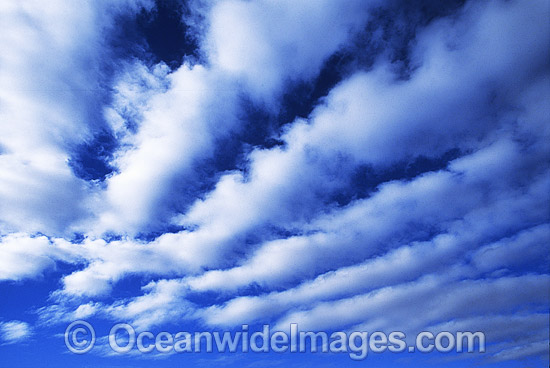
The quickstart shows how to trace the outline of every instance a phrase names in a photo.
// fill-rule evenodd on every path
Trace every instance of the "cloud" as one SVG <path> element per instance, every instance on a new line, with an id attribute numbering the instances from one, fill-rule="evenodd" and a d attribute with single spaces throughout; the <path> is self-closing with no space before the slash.
<path id="1" fill-rule="evenodd" d="M 486 337 L 486 341 L 498 341 L 500 342 L 490 347 L 489 353 L 494 353 L 486 357 L 486 361 L 493 362 L 517 359 L 521 360 L 530 357 L 543 355 L 540 348 L 543 344 L 548 342 L 547 331 L 545 325 L 548 318 L 547 313 L 535 313 L 531 314 L 513 313 L 514 314 L 494 315 L 486 315 L 482 317 L 461 318 L 457 319 L 437 325 L 428 327 L 430 331 L 483 331 Z M 517 346 L 516 341 L 522 341 L 521 346 Z"/>
<path id="2" fill-rule="evenodd" d="M 253 97 L 269 103 L 272 98 L 280 94 L 284 85 L 291 81 L 307 80 L 316 76 L 325 60 L 347 42 L 354 32 L 358 32 L 369 16 L 368 10 L 379 4 L 379 1 L 348 1 L 344 7 L 330 1 L 304 1 L 299 3 L 284 1 L 275 3 L 268 1 L 249 2 L 229 0 L 217 2 L 212 7 L 208 16 L 210 22 L 208 32 L 205 37 L 205 49 L 213 66 L 239 79 L 250 91 Z"/>
<path id="3" fill-rule="evenodd" d="M 130 319 L 139 328 L 148 328 L 152 326 L 159 326 L 169 321 L 180 321 L 185 317 L 189 318 L 194 311 L 192 304 L 183 300 L 184 293 L 177 281 L 171 280 L 159 280 L 161 281 L 151 283 L 142 288 L 146 294 L 127 303 L 118 303 L 110 307 L 104 308 L 104 313 L 111 315 L 117 318 L 126 320 Z"/>
<path id="4" fill-rule="evenodd" d="M 118 172 L 107 179 L 105 192 L 100 194 L 98 207 L 105 203 L 104 210 L 98 213 L 99 221 L 98 233 L 110 231 L 134 234 L 152 227 L 158 222 L 169 220 L 169 215 L 173 215 L 172 211 L 166 212 L 166 203 L 174 193 L 183 192 L 183 188 L 177 188 L 178 179 L 189 175 L 196 176 L 195 170 L 197 162 L 200 158 L 210 156 L 215 141 L 232 130 L 234 125 L 232 90 L 230 84 L 226 90 L 209 87 L 217 83 L 216 73 L 211 74 L 205 67 L 183 65 L 178 71 L 163 77 L 170 86 L 167 90 L 162 83 L 157 93 L 150 97 L 142 113 L 142 119 L 138 121 L 137 133 L 125 137 L 125 146 L 115 153 L 114 165 Z M 221 100 L 222 104 L 216 105 Z"/>
<path id="5" fill-rule="evenodd" d="M 102 67 L 100 56 L 105 47 L 102 38 L 102 32 L 108 29 L 113 16 L 118 11 L 137 8 L 136 3 L 129 1 L 110 8 L 105 2 L 78 4 L 68 4 L 62 1 L 52 1 L 47 4 L 39 1 L 30 1 L 25 3 L 7 2 L 1 6 L 1 22 L 9 32 L 4 32 L 0 39 L 1 48 L 5 50 L 0 58 L 0 99 L 2 106 L 0 113 L 0 144 L 2 148 L 0 160 L 0 228 L 2 232 L 41 232 L 53 235 L 64 235 L 70 232 L 70 227 L 73 222 L 88 216 L 91 211 L 82 204 L 89 192 L 89 185 L 74 176 L 67 164 L 73 148 L 91 137 L 102 125 L 99 112 L 102 101 L 101 91 Z"/>
<path id="6" fill-rule="evenodd" d="M 409 246 L 402 246 L 381 256 L 369 259 L 365 262 L 331 271 L 284 291 L 276 291 L 258 296 L 243 296 L 232 299 L 222 306 L 211 306 L 202 312 L 203 318 L 209 323 L 215 325 L 237 325 L 246 321 L 271 320 L 288 310 L 296 308 L 304 308 L 320 301 L 329 301 L 358 294 L 412 281 L 424 275 L 441 272 L 469 254 L 475 267 L 469 270 L 468 277 L 499 271 L 506 267 L 512 269 L 530 261 L 532 266 L 539 264 L 544 265 L 548 263 L 544 248 L 544 244 L 550 235 L 548 225 L 541 225 L 521 232 L 513 238 L 506 238 L 482 247 L 478 250 L 472 251 L 475 246 L 483 242 L 483 233 L 490 231 L 490 227 L 475 234 L 470 227 L 464 227 L 457 233 L 437 235 L 432 241 L 417 242 Z M 200 289 L 202 278 L 188 280 L 191 287 L 197 288 L 202 291 L 212 289 Z M 526 250 L 532 256 L 526 257 L 517 257 L 517 251 Z M 490 265 L 483 263 L 490 255 L 496 255 Z M 226 285 L 222 290 L 231 289 L 230 285 Z"/>
<path id="7" fill-rule="evenodd" d="M 20 281 L 51 276 L 60 263 L 70 264 L 70 271 L 60 268 L 60 289 L 52 290 L 44 306 L 36 308 L 40 323 L 48 325 L 83 317 L 132 322 L 141 329 L 185 320 L 210 327 L 269 322 L 283 328 L 296 321 L 304 329 L 405 330 L 412 335 L 422 329 L 484 329 L 493 340 L 489 360 L 502 361 L 541 356 L 548 327 L 531 328 L 548 316 L 548 269 L 550 158 L 548 111 L 550 68 L 548 9 L 544 1 L 469 1 L 428 20 L 395 11 L 396 2 L 283 2 L 227 0 L 201 4 L 199 11 L 183 16 L 199 45 L 198 58 L 187 59 L 177 68 L 136 58 L 116 59 L 106 33 L 114 32 L 117 16 L 132 17 L 151 2 L 96 3 L 83 6 L 3 5 L 2 17 L 14 31 L 0 37 L 2 48 L 10 51 L 0 57 L 0 121 L 0 171 L 0 280 Z M 73 156 L 79 145 L 93 143 L 99 131 L 114 141 L 109 151 L 96 154 L 111 172 L 98 180 L 77 176 Z M 286 100 L 301 83 L 325 85 L 328 94 L 313 102 L 308 116 L 293 111 Z M 31 332 L 26 323 L 14 321 L 0 324 L 6 341 L 22 339 Z M 118 293 L 132 277 L 142 287 Z M 255 145 L 242 137 L 257 134 L 265 144 Z M 281 109 L 292 119 L 274 124 Z M 396 30 L 383 21 L 395 12 Z M 325 81 L 329 71 L 339 76 Z"/>
<path id="8" fill-rule="evenodd" d="M 69 242 L 62 239 L 49 239 L 45 236 L 37 236 L 31 237 L 26 234 L 18 233 L 14 233 L 0 238 L 0 280 L 9 280 L 20 281 L 29 278 L 35 278 L 41 276 L 47 271 L 55 268 L 57 262 L 67 262 L 78 264 L 82 259 Z"/>
<path id="9" fill-rule="evenodd" d="M 463 151 L 479 150 L 494 141 L 511 119 L 515 118 L 516 112 L 501 116 L 498 111 L 512 101 L 496 104 L 488 102 L 497 87 L 490 82 L 495 80 L 502 84 L 503 93 L 492 100 L 508 99 L 531 69 L 515 71 L 518 80 L 512 80 L 508 69 L 495 67 L 491 64 L 484 65 L 475 58 L 469 58 L 487 45 L 474 42 L 463 50 L 445 49 L 445 32 L 452 32 L 445 21 L 436 31 L 426 32 L 442 35 L 429 43 L 425 40 L 424 61 L 409 81 L 396 83 L 390 73 L 382 67 L 369 73 L 359 73 L 335 88 L 328 97 L 326 103 L 313 112 L 309 122 L 297 120 L 282 137 L 287 144 L 285 148 L 253 151 L 249 156 L 251 162 L 246 177 L 241 173 L 231 173 L 221 178 L 215 190 L 203 200 L 198 201 L 182 219 L 185 226 L 201 226 L 206 230 L 210 225 L 218 231 L 227 227 L 233 229 L 226 238 L 234 237 L 262 222 L 279 226 L 315 216 L 319 203 L 344 186 L 342 178 L 351 174 L 358 164 L 370 164 L 383 168 L 411 156 L 436 156 L 458 146 Z M 508 19 L 510 23 L 522 22 L 524 18 L 515 16 L 515 8 L 485 8 L 486 18 Z M 484 32 L 495 32 L 481 26 L 480 16 L 468 14 L 464 21 L 478 24 L 465 37 L 495 40 L 495 35 L 477 35 Z M 492 56 L 500 60 L 510 58 L 509 62 L 498 65 L 513 65 L 516 61 L 513 55 L 520 53 L 519 46 L 517 52 L 508 53 L 508 49 L 498 48 L 501 54 Z M 514 151 L 505 139 L 493 148 L 503 152 L 485 151 L 492 155 L 508 154 Z M 532 160 L 540 160 L 547 152 L 545 147 Z M 534 58 L 541 65 L 546 56 L 543 52 Z M 494 168 L 505 169 L 504 165 L 495 162 Z M 443 65 L 441 60 L 457 60 L 448 64 Z M 466 65 L 458 60 L 471 60 Z M 527 13 L 537 12 L 534 6 Z M 386 101 L 396 101 L 397 105 L 390 104 Z M 527 111 L 536 110 L 524 105 Z M 528 120 L 525 124 L 539 124 Z M 518 157 L 517 162 L 523 161 L 524 157 Z"/>
<path id="10" fill-rule="evenodd" d="M 427 174 L 408 183 L 395 182 L 383 185 L 373 196 L 318 218 L 305 227 L 314 234 L 277 240 L 264 244 L 248 259 L 238 267 L 221 271 L 210 271 L 191 281 L 191 285 L 199 289 L 228 289 L 242 287 L 254 282 L 269 286 L 281 286 L 288 282 L 364 259 L 383 250 L 398 247 L 403 235 L 412 240 L 425 234 L 430 227 L 443 231 L 459 224 L 455 222 L 458 218 L 473 217 L 478 221 L 475 225 L 465 224 L 474 228 L 478 236 L 494 236 L 501 231 L 509 231 L 510 226 L 520 226 L 521 221 L 503 216 L 503 206 L 510 217 L 514 214 L 508 210 L 521 208 L 525 211 L 532 211 L 523 226 L 548 219 L 544 207 L 535 210 L 548 182 L 547 172 L 532 184 L 532 192 L 527 195 L 507 190 L 500 192 L 505 179 L 498 183 L 492 183 L 493 172 L 487 169 L 496 167 L 505 171 L 498 173 L 513 180 L 514 174 L 519 168 L 514 166 L 514 162 L 523 162 L 525 157 L 509 142 L 499 142 L 471 156 L 482 156 L 486 161 L 476 160 L 467 156 L 451 163 L 450 168 L 459 167 L 461 171 L 444 171 Z M 484 223 L 487 213 L 501 213 L 501 222 Z M 480 187 L 493 194 L 485 198 L 486 206 L 479 206 Z M 472 166 L 465 166 L 462 160 L 471 162 Z M 475 212 L 483 211 L 482 217 Z"/>
<path id="11" fill-rule="evenodd" d="M 0 322 L 0 335 L 1 341 L 5 344 L 11 344 L 23 341 L 27 338 L 32 334 L 32 330 L 28 323 L 20 321 L 10 321 L 6 322 Z"/>
<path id="12" fill-rule="evenodd" d="M 400 326 L 408 331 L 417 331 L 430 324 L 441 320 L 502 312 L 511 312 L 524 303 L 532 303 L 541 307 L 548 303 L 548 297 L 544 292 L 550 281 L 547 276 L 529 275 L 514 277 L 504 277 L 497 279 L 488 279 L 452 281 L 452 268 L 448 273 L 440 275 L 429 275 L 411 283 L 407 283 L 394 287 L 387 287 L 373 292 L 331 302 L 323 302 L 308 310 L 291 312 L 278 322 L 279 328 L 286 328 L 292 323 L 298 323 L 305 330 L 319 330 L 359 325 L 353 328 L 363 331 L 393 331 Z M 479 301 L 491 299 L 491 305 Z"/>
<path id="13" fill-rule="evenodd" d="M 500 362 L 514 360 L 519 360 L 523 359 L 527 357 L 538 356 L 544 356 L 547 351 L 548 340 L 544 340 L 527 344 L 520 346 L 516 346 L 499 352 L 492 357 L 491 361 L 496 362 Z"/>

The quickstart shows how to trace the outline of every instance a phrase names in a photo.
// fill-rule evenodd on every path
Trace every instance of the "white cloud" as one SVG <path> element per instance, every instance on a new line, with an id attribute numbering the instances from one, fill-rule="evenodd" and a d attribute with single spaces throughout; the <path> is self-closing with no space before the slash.
<path id="1" fill-rule="evenodd" d="M 523 359 L 527 357 L 538 356 L 544 356 L 548 351 L 548 345 L 550 341 L 547 339 L 540 341 L 534 342 L 519 346 L 515 346 L 505 350 L 503 350 L 494 355 L 490 360 L 496 362 L 500 362 L 514 360 L 519 360 Z"/>
<path id="2" fill-rule="evenodd" d="M 359 73 L 335 88 L 325 103 L 313 112 L 309 123 L 298 119 L 282 136 L 288 145 L 284 149 L 256 150 L 250 154 L 250 169 L 246 177 L 239 173 L 231 173 L 221 178 L 215 190 L 199 201 L 182 218 L 182 224 L 200 226 L 199 231 L 224 234 L 217 239 L 220 253 L 207 251 L 212 257 L 223 256 L 228 241 L 262 223 L 292 227 L 296 221 L 311 219 L 319 209 L 319 202 L 342 186 L 341 178 L 349 174 L 355 166 L 339 162 L 335 157 L 343 157 L 356 164 L 365 163 L 384 168 L 397 161 L 418 155 L 437 156 L 452 148 L 475 151 L 491 146 L 472 158 L 494 161 L 482 169 L 471 163 L 471 170 L 477 170 L 489 183 L 493 177 L 515 172 L 507 163 L 522 165 L 527 172 L 548 153 L 544 146 L 531 157 L 522 157 L 521 148 L 515 145 L 506 131 L 514 128 L 511 122 L 519 113 L 501 114 L 497 109 L 515 101 L 524 89 L 534 89 L 526 75 L 540 72 L 539 67 L 530 68 L 530 63 L 522 63 L 514 56 L 524 51 L 521 46 L 506 38 L 502 42 L 518 49 L 512 52 L 507 48 L 498 47 L 497 30 L 483 26 L 484 22 L 508 20 L 510 24 L 524 25 L 525 17 L 531 17 L 533 30 L 544 29 L 544 20 L 533 4 L 517 16 L 520 5 L 514 3 L 504 7 L 493 5 L 482 8 L 480 15 L 471 9 L 454 29 L 446 21 L 435 25 L 421 39 L 423 63 L 408 81 L 396 83 L 392 74 L 383 66 L 368 73 Z M 458 50 L 445 47 L 456 27 L 473 24 L 463 37 L 473 43 Z M 477 55 L 478 51 L 487 47 L 482 41 L 488 39 L 495 43 L 495 54 L 491 57 L 509 61 L 494 65 L 482 62 Z M 432 188 L 425 186 L 426 198 L 434 198 L 427 205 L 443 217 L 447 210 L 434 210 L 451 196 L 450 192 L 431 193 Z M 548 36 L 527 31 L 533 59 L 539 64 L 544 63 L 546 52 L 532 44 Z M 538 125 L 541 116 L 531 115 L 540 108 L 527 101 L 521 108 L 527 111 L 521 124 Z M 472 191 L 456 202 L 461 205 L 468 197 L 472 206 L 479 202 L 478 191 Z M 466 161 L 455 162 L 453 169 L 460 172 Z M 502 101 L 497 104 L 488 100 L 495 92 Z M 519 65 L 513 76 L 504 65 Z M 398 193 L 401 187 L 395 184 L 386 188 Z M 459 181 L 447 174 L 447 182 Z M 421 185 L 432 185 L 426 177 Z M 530 130 L 529 139 L 538 140 Z M 515 155 L 512 161 L 502 155 Z M 507 137 L 494 144 L 500 135 Z M 427 37 L 434 32 L 438 37 Z M 490 156 L 483 159 L 482 152 Z M 343 226 L 335 223 L 334 228 Z"/>
<path id="3" fill-rule="evenodd" d="M 286 82 L 306 80 L 316 76 L 325 60 L 340 47 L 365 23 L 369 15 L 368 10 L 379 3 L 379 1 L 348 1 L 345 6 L 331 1 L 302 1 L 298 3 L 286 0 L 275 2 L 262 0 L 254 2 L 235 0 L 217 2 L 212 8 L 209 15 L 210 26 L 206 37 L 205 48 L 213 65 L 229 74 L 240 78 L 251 93 L 252 97 L 269 102 L 271 98 L 280 94 Z"/>
<path id="4" fill-rule="evenodd" d="M 372 258 L 362 263 L 338 269 L 321 275 L 313 280 L 307 281 L 287 290 L 252 297 L 248 296 L 238 297 L 220 306 L 212 306 L 202 312 L 203 317 L 208 324 L 235 325 L 246 322 L 271 320 L 287 310 L 300 307 L 304 308 L 320 301 L 327 301 L 375 290 L 381 287 L 390 286 L 412 281 L 424 275 L 443 271 L 471 252 L 471 249 L 484 242 L 484 237 L 491 235 L 492 226 L 486 223 L 486 229 L 474 231 L 465 225 L 459 232 L 448 234 L 440 234 L 430 241 L 414 243 L 410 246 L 404 246 L 391 251 L 379 257 Z M 498 271 L 503 267 L 512 267 L 530 262 L 543 264 L 547 263 L 545 252 L 545 247 L 550 235 L 548 225 L 542 225 L 520 232 L 516 237 L 503 239 L 480 248 L 470 255 L 476 268 L 469 269 L 470 278 L 483 273 Z M 202 278 L 188 280 L 189 286 L 200 289 Z M 522 250 L 529 253 L 525 260 L 516 254 Z M 215 284 L 224 290 L 231 289 L 230 285 Z M 492 254 L 496 256 L 489 264 L 484 263 Z"/>
<path id="5" fill-rule="evenodd" d="M 27 338 L 32 334 L 32 330 L 28 323 L 20 321 L 9 321 L 7 322 L 0 322 L 0 337 L 1 341 L 5 344 L 10 344 L 17 343 L 23 341 Z"/>
<path id="6" fill-rule="evenodd" d="M 162 280 L 157 282 L 153 282 L 147 285 L 143 288 L 146 294 L 133 300 L 128 303 L 121 303 L 105 308 L 104 312 L 109 314 L 118 319 L 129 320 L 138 328 L 148 328 L 152 326 L 158 326 L 170 321 L 181 321 L 183 317 L 187 317 L 194 312 L 192 305 L 183 299 L 184 293 L 178 281 L 170 280 Z"/>
<path id="7" fill-rule="evenodd" d="M 44 324 L 92 316 L 133 321 L 140 329 L 185 318 L 212 326 L 230 326 L 257 321 L 276 321 L 281 328 L 298 321 L 303 329 L 334 328 L 388 329 L 463 328 L 482 325 L 496 340 L 493 360 L 506 360 L 541 354 L 546 326 L 529 335 L 521 331 L 542 321 L 538 306 L 548 306 L 547 244 L 550 239 L 548 205 L 550 138 L 547 102 L 550 98 L 548 65 L 550 32 L 545 1 L 511 1 L 469 2 L 452 17 L 433 21 L 410 41 L 412 70 L 408 79 L 398 79 L 386 55 L 381 55 L 371 69 L 358 71 L 332 89 L 307 119 L 298 119 L 278 132 L 283 146 L 244 149 L 245 169 L 212 174 L 219 179 L 212 190 L 189 200 L 186 184 L 200 181 L 200 160 L 211 159 L 220 141 L 243 131 L 242 97 L 275 112 L 288 82 L 312 81 L 328 57 L 348 43 L 369 18 L 369 9 L 382 3 L 353 1 L 344 6 L 336 1 L 279 2 L 217 1 L 208 9 L 201 39 L 207 65 L 184 65 L 171 72 L 166 65 L 147 66 L 141 61 L 125 62 L 117 73 L 108 104 L 99 95 L 97 81 L 104 32 L 112 28 L 112 14 L 138 11 L 138 3 L 129 1 L 112 8 L 107 2 L 79 5 L 29 3 L 0 5 L 0 21 L 15 31 L 1 34 L 0 79 L 0 165 L 0 235 L 0 280 L 23 280 L 45 275 L 63 261 L 77 268 L 61 277 L 62 288 L 52 293 L 47 305 L 37 311 Z M 117 168 L 102 184 L 76 179 L 67 164 L 71 148 L 89 138 L 99 123 L 104 118 L 119 143 L 111 164 Z M 420 157 L 436 160 L 454 148 L 461 156 L 415 177 L 383 181 L 361 198 L 352 197 L 344 207 L 332 198 L 356 185 L 352 179 L 359 168 L 370 167 L 373 176 Z M 127 299 L 109 298 L 116 283 L 130 275 L 156 280 L 142 287 L 140 294 Z M 27 323 L 14 321 L 0 323 L 5 342 L 22 340 L 31 333 Z M 168 225 L 184 225 L 185 231 L 163 234 L 151 241 L 136 240 L 135 235 Z M 190 294 L 218 295 L 215 302 L 193 305 Z M 75 229 L 87 235 L 78 245 L 66 240 Z M 108 231 L 121 236 L 119 240 L 100 239 Z M 259 295 L 251 296 L 250 287 L 259 289 Z M 128 117 L 136 127 L 128 128 Z"/>
<path id="8" fill-rule="evenodd" d="M 112 14 L 127 8 L 136 8 L 134 2 L 130 1 L 111 7 L 102 2 L 68 3 L 64 1 L 28 1 L 24 2 L 8 1 L 2 4 L 0 10 L 0 21 L 6 30 L 0 37 L 0 47 L 3 51 L 0 57 L 0 99 L 2 107 L 0 111 L 0 147 L 0 231 L 5 232 L 27 231 L 33 233 L 38 231 L 52 235 L 65 235 L 73 222 L 89 214 L 89 210 L 82 205 L 89 189 L 86 183 L 74 177 L 67 163 L 72 148 L 89 138 L 101 119 L 97 111 L 101 101 L 99 80 L 100 74 L 100 57 L 103 47 L 102 34 L 110 25 Z"/>
<path id="9" fill-rule="evenodd" d="M 167 218 L 166 213 L 162 212 L 168 197 L 182 189 L 175 188 L 179 176 L 193 175 L 193 166 L 198 158 L 210 156 L 215 137 L 221 137 L 233 128 L 232 103 L 231 91 L 217 90 L 211 87 L 218 81 L 202 66 L 189 67 L 184 65 L 178 71 L 166 76 L 171 87 L 166 91 L 162 90 L 150 98 L 147 108 L 143 112 L 143 120 L 139 122 L 137 134 L 126 138 L 127 147 L 116 153 L 114 163 L 119 172 L 107 179 L 107 190 L 101 194 L 99 207 L 104 203 L 105 210 L 99 213 L 99 233 L 106 231 L 127 232 L 133 235 Z M 218 97 L 226 105 L 220 106 L 213 106 Z"/>
<path id="10" fill-rule="evenodd" d="M 413 282 L 391 287 L 384 288 L 365 294 L 330 302 L 323 302 L 310 309 L 290 313 L 278 321 L 278 327 L 287 328 L 292 323 L 297 323 L 305 330 L 318 330 L 358 325 L 353 328 L 363 331 L 393 331 L 400 328 L 410 331 L 417 331 L 437 321 L 495 313 L 513 312 L 517 307 L 526 303 L 543 306 L 549 302 L 546 292 L 550 281 L 549 276 L 531 275 L 493 279 L 467 280 L 460 281 L 456 276 L 465 276 L 464 269 L 449 269 L 446 274 L 430 275 Z M 483 303 L 487 300 L 491 300 L 491 303 Z M 452 275 L 456 270 L 458 275 Z"/>
<path id="11" fill-rule="evenodd" d="M 240 265 L 231 269 L 210 271 L 190 281 L 190 285 L 198 289 L 232 289 L 245 286 L 254 281 L 269 287 L 282 286 L 287 282 L 309 277 L 332 268 L 363 260 L 383 249 L 391 249 L 401 244 L 396 240 L 406 236 L 413 239 L 425 233 L 427 228 L 436 226 L 441 231 L 452 228 L 456 219 L 472 217 L 479 221 L 473 228 L 478 236 L 492 236 L 509 230 L 512 223 L 520 224 L 510 209 L 520 207 L 524 211 L 532 211 L 525 221 L 543 221 L 546 216 L 544 208 L 535 211 L 548 182 L 547 174 L 532 184 L 532 190 L 528 195 L 523 194 L 524 189 L 510 189 L 506 178 L 515 181 L 514 173 L 525 163 L 525 155 L 507 140 L 451 163 L 451 168 L 461 169 L 427 174 L 408 183 L 397 182 L 385 184 L 370 198 L 356 202 L 346 208 L 321 216 L 304 227 L 314 235 L 292 237 L 266 243 Z M 496 226 L 498 222 L 486 223 L 487 213 L 499 214 L 502 225 Z M 479 187 L 492 194 L 484 199 L 485 205 L 481 207 Z M 491 179 L 496 173 L 490 170 L 499 170 L 498 175 L 504 178 L 499 183 L 492 183 Z M 483 211 L 482 216 L 476 215 L 478 211 Z M 504 212 L 513 218 L 503 217 Z M 509 188 L 501 192 L 502 187 Z"/>
<path id="12" fill-rule="evenodd" d="M 520 359 L 532 356 L 541 356 L 541 350 L 533 349 L 533 347 L 540 346 L 542 342 L 548 342 L 546 323 L 548 320 L 548 315 L 544 313 L 522 314 L 524 313 L 515 313 L 511 314 L 497 314 L 455 319 L 451 321 L 428 327 L 428 331 L 483 331 L 486 338 L 486 342 L 499 342 L 497 343 L 488 343 L 487 350 L 485 357 L 485 361 L 503 361 L 511 359 Z M 522 341 L 521 346 L 517 345 L 516 341 Z"/>
<path id="13" fill-rule="evenodd" d="M 0 280 L 11 280 L 20 281 L 29 278 L 34 278 L 40 276 L 46 271 L 55 267 L 57 261 L 62 261 L 74 263 L 78 263 L 81 259 L 76 251 L 75 247 L 70 246 L 68 241 L 60 239 L 51 240 L 44 236 L 29 237 L 28 235 L 20 233 L 15 233 L 0 238 Z"/>

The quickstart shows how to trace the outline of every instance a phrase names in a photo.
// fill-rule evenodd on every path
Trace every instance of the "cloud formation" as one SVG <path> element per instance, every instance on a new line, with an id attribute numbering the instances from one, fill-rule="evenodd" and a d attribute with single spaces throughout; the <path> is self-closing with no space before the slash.
<path id="1" fill-rule="evenodd" d="M 131 321 L 141 328 L 166 325 L 182 318 L 202 326 L 234 328 L 243 323 L 272 323 L 283 329 L 296 322 L 305 329 L 404 330 L 411 334 L 426 329 L 441 330 L 484 329 L 493 342 L 485 362 L 543 359 L 549 331 L 539 323 L 548 318 L 550 215 L 550 125 L 547 102 L 550 98 L 550 13 L 545 1 L 468 1 L 431 14 L 405 17 L 401 2 L 352 1 L 345 5 L 331 1 L 282 2 L 225 0 L 192 2 L 182 19 L 197 42 L 196 57 L 182 56 L 181 63 L 173 64 L 117 55 L 110 37 L 117 37 L 118 21 L 154 12 L 158 3 L 139 1 L 87 3 L 82 7 L 64 4 L 1 5 L 0 17 L 13 30 L 1 38 L 0 76 L 0 281 L 21 283 L 56 277 L 56 284 L 45 304 L 35 308 L 41 327 L 79 318 Z M 280 121 L 281 111 L 293 112 L 289 99 L 300 98 L 299 90 L 324 85 L 327 93 L 313 100 L 306 116 L 296 111 L 290 121 Z M 109 168 L 106 175 L 91 179 L 78 174 L 74 157 L 86 143 L 96 155 L 94 163 L 78 162 L 82 171 L 96 164 Z M 0 323 L 4 341 L 15 342 L 30 334 L 31 326 L 22 321 Z M 392 30 L 383 22 L 388 13 L 403 27 Z M 126 282 L 138 282 L 136 290 L 120 293 Z"/>
<path id="2" fill-rule="evenodd" d="M 0 340 L 5 344 L 13 344 L 24 340 L 31 335 L 32 332 L 30 326 L 26 322 L 18 321 L 9 321 L 7 322 L 0 322 Z"/>

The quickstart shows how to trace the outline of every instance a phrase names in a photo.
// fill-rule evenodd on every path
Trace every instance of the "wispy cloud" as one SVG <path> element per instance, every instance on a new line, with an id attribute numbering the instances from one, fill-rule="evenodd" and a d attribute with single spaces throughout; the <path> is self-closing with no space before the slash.
<path id="1" fill-rule="evenodd" d="M 31 327 L 26 322 L 18 321 L 10 321 L 6 322 L 0 322 L 0 335 L 1 341 L 5 344 L 11 344 L 23 341 L 31 335 L 32 333 Z"/>

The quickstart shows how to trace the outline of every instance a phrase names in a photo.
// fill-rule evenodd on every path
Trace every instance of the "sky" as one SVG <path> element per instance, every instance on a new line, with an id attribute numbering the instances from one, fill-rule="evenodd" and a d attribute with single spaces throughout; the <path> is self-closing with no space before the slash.
<path id="1" fill-rule="evenodd" d="M 216 366 L 239 367 L 396 367 L 547 367 L 550 326 L 550 2 L 543 0 L 346 0 L 81 0 L 8 0 L 0 2 L 0 227 L 0 367 L 129 367 Z M 372 353 L 361 363 L 339 353 L 267 353 L 117 354 L 110 350 L 106 338 L 113 324 L 128 323 L 138 331 L 238 331 L 244 323 L 258 330 L 265 324 L 284 331 L 292 322 L 309 331 L 404 331 L 409 338 L 422 331 L 484 331 L 487 343 L 486 353 Z M 65 328 L 77 319 L 89 322 L 99 336 L 95 347 L 86 354 L 71 354 L 64 342 Z"/>

